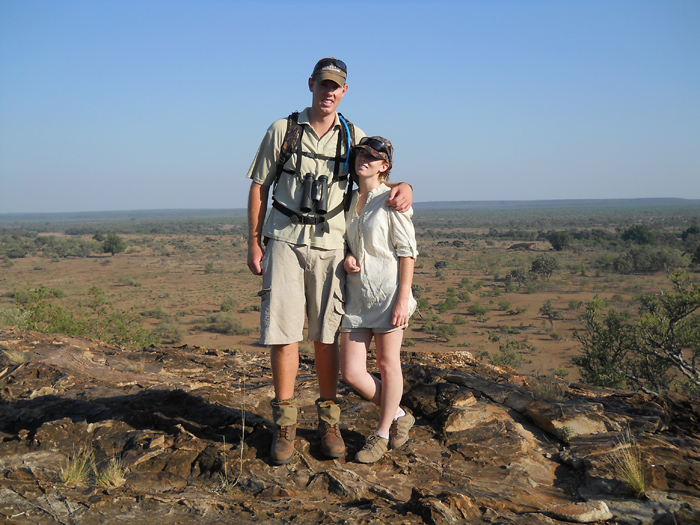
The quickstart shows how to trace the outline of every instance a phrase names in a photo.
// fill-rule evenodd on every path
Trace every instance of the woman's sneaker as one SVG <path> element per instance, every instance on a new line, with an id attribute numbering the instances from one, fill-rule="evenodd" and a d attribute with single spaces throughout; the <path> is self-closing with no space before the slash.
<path id="1" fill-rule="evenodd" d="M 415 417 L 410 413 L 405 410 L 405 415 L 398 418 L 393 421 L 390 428 L 390 432 L 389 445 L 391 449 L 397 449 L 404 445 L 409 440 L 409 431 L 415 423 Z"/>
<path id="2" fill-rule="evenodd" d="M 356 455 L 356 460 L 361 463 L 373 463 L 379 460 L 388 450 L 389 440 L 383 438 L 374 432 L 373 434 L 368 437 L 363 447 Z"/>

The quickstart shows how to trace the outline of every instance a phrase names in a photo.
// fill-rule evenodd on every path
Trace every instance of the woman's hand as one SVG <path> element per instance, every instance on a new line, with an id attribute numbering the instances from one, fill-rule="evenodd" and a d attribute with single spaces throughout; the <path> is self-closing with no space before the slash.
<path id="1" fill-rule="evenodd" d="M 392 313 L 392 325 L 398 327 L 408 324 L 409 314 L 409 309 L 408 300 L 404 301 L 397 300 L 393 308 Z"/>

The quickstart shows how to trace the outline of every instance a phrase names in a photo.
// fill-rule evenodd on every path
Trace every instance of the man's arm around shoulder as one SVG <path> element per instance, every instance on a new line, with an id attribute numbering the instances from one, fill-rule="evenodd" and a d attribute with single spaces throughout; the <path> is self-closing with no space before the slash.
<path id="1" fill-rule="evenodd" d="M 408 183 L 402 182 L 394 184 L 389 182 L 387 185 L 392 188 L 387 202 L 390 207 L 401 213 L 408 211 L 413 202 L 413 188 Z"/>

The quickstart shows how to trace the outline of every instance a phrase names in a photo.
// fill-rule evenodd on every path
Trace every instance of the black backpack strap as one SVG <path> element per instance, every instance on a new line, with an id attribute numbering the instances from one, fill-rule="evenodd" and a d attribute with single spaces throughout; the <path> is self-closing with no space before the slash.
<path id="1" fill-rule="evenodd" d="M 303 132 L 303 127 L 298 124 L 298 112 L 294 112 L 287 117 L 287 126 L 285 134 L 276 163 L 276 170 L 274 186 L 275 188 L 280 176 L 283 171 L 290 172 L 292 170 L 286 170 L 284 166 L 291 156 L 294 149 L 298 148 L 297 152 L 299 153 L 301 149 L 301 140 Z M 297 168 L 300 168 L 300 155 L 297 161 Z"/>
<path id="2" fill-rule="evenodd" d="M 344 198 L 343 206 L 346 213 L 349 209 L 352 196 L 352 191 L 354 168 L 355 153 L 354 148 L 356 144 L 355 137 L 355 128 L 352 122 L 346 119 L 339 112 L 339 117 L 344 125 L 342 126 L 341 132 L 343 132 L 347 146 L 345 161 L 347 167 L 346 174 L 348 181 Z M 338 167 L 338 163 L 336 163 L 336 168 Z M 348 138 L 348 131 L 350 136 Z"/>

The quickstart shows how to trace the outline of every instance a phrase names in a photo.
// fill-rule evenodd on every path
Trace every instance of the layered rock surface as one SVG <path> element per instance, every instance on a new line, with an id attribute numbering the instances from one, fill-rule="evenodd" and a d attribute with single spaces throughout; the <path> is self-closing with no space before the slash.
<path id="1" fill-rule="evenodd" d="M 572 384 L 558 401 L 543 401 L 530 391 L 534 380 L 474 361 L 469 354 L 404 354 L 405 404 L 418 419 L 408 443 L 371 466 L 354 462 L 354 454 L 374 427 L 379 412 L 341 382 L 342 430 L 349 452 L 338 461 L 323 458 L 316 432 L 316 384 L 312 358 L 302 355 L 297 388 L 300 415 L 295 458 L 290 464 L 275 468 L 266 461 L 271 439 L 271 376 L 267 353 L 166 346 L 133 353 L 86 339 L 0 331 L 0 512 L 0 518 L 11 523 L 141 523 L 156 519 L 158 523 L 365 523 L 402 524 L 425 523 L 699 523 L 700 513 L 700 406 L 679 395 L 657 398 L 627 392 L 592 390 Z M 94 479 L 77 488 L 60 483 L 59 473 L 79 449 L 94 452 L 97 475 L 115 458 L 126 468 L 125 484 L 111 489 L 97 485 Z M 647 479 L 646 496 L 637 498 L 610 465 L 610 455 L 631 434 L 639 444 Z"/>

